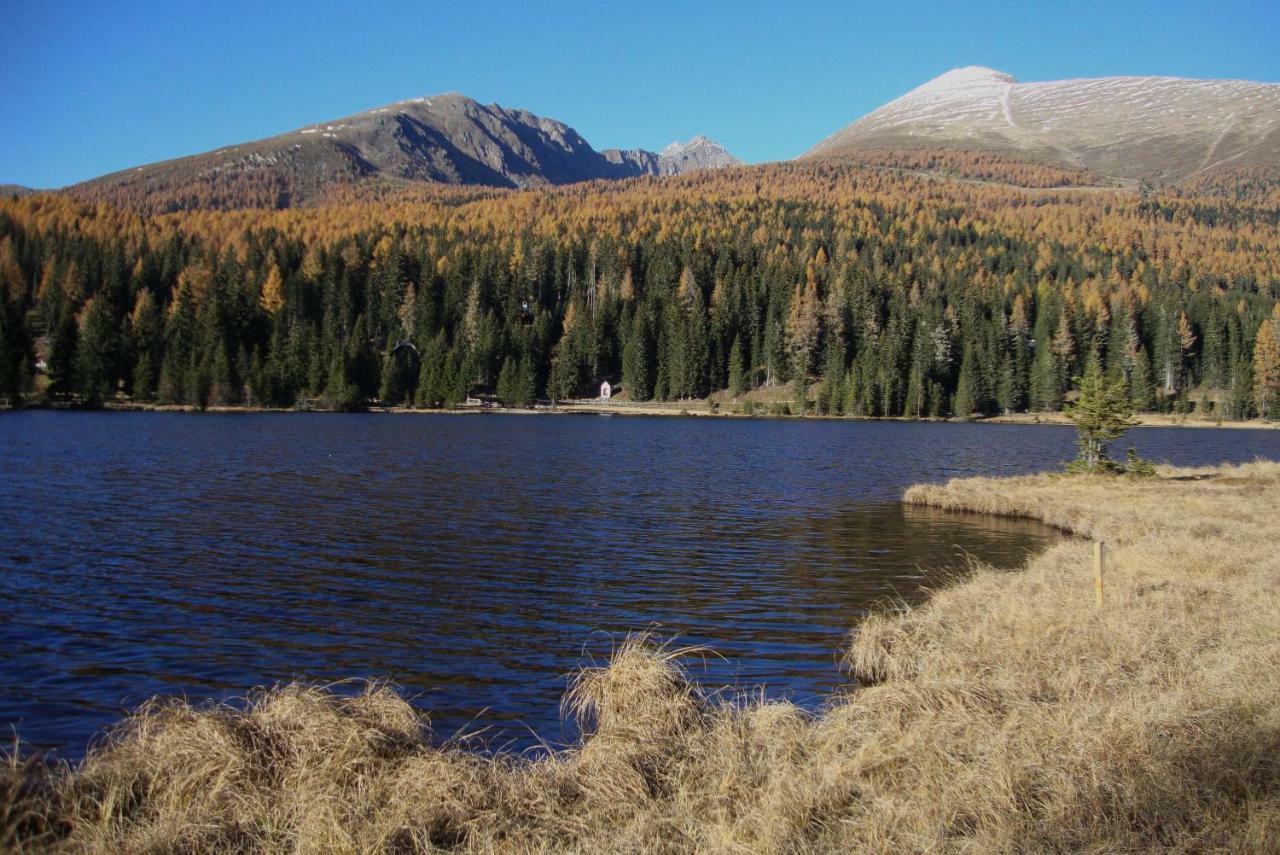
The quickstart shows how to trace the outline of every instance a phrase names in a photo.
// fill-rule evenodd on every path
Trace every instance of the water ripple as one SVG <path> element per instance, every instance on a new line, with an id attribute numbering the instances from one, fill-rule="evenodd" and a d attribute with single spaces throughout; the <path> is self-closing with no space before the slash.
<path id="1" fill-rule="evenodd" d="M 965 565 L 966 554 L 1014 567 L 1054 535 L 1033 524 L 906 509 L 894 501 L 909 483 L 973 474 L 1009 474 L 1053 467 L 1072 453 L 1072 433 L 1066 428 L 885 423 L 493 417 L 423 417 L 44 413 L 0 414 L 0 590 L 8 607 L 0 631 L 0 723 L 38 745 L 78 754 L 93 733 L 154 692 L 223 698 L 271 681 L 379 676 L 395 680 L 429 710 L 438 733 L 495 724 L 495 738 L 523 748 L 535 731 L 550 740 L 566 738 L 557 711 L 566 676 L 589 655 L 606 655 L 613 637 L 649 626 L 723 653 L 697 668 L 709 685 L 766 686 L 769 693 L 812 704 L 843 682 L 834 662 L 850 625 L 878 600 L 911 597 Z M 1134 431 L 1141 454 L 1184 464 L 1277 455 L 1280 434 L 1242 431 Z"/>

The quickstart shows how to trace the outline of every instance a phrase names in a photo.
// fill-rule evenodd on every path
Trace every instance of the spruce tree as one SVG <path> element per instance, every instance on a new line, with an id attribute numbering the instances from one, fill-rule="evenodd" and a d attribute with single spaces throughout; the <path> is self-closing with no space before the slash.
<path id="1" fill-rule="evenodd" d="M 163 322 L 151 290 L 143 289 L 137 293 L 128 324 L 129 342 L 134 361 L 130 385 L 133 397 L 140 400 L 150 400 L 156 395 L 158 376 L 163 350 Z"/>
<path id="2" fill-rule="evenodd" d="M 1153 396 L 1152 373 L 1149 359 L 1145 346 L 1139 345 L 1134 353 L 1133 362 L 1128 384 L 1130 400 L 1134 409 L 1141 412 L 1151 410 L 1153 403 Z"/>
<path id="3" fill-rule="evenodd" d="M 76 389 L 76 371 L 78 359 L 79 328 L 75 318 L 69 310 L 64 310 L 51 330 L 47 363 L 47 371 L 50 381 L 48 391 L 51 396 L 65 399 L 70 397 Z"/>
<path id="4" fill-rule="evenodd" d="M 504 361 L 499 373 L 496 389 L 496 395 L 500 403 L 509 406 L 515 405 L 517 396 L 516 387 L 517 383 L 516 376 L 516 363 L 509 355 Z"/>
<path id="5" fill-rule="evenodd" d="M 975 364 L 974 352 L 972 347 L 966 347 L 961 362 L 961 367 L 953 400 L 953 414 L 959 418 L 968 418 L 975 414 L 981 407 L 981 396 Z"/>
<path id="6" fill-rule="evenodd" d="M 1031 405 L 1033 410 L 1044 412 L 1057 410 L 1061 404 L 1061 398 L 1059 380 L 1059 368 L 1056 356 L 1050 342 L 1037 340 L 1034 357 L 1032 361 L 1030 377 Z"/>
<path id="7" fill-rule="evenodd" d="M 349 412 L 362 409 L 363 405 L 357 386 L 350 381 L 347 370 L 346 360 L 341 352 L 335 352 L 331 360 L 329 373 L 326 379 L 324 398 L 328 408 L 342 412 Z"/>
<path id="8" fill-rule="evenodd" d="M 826 415 L 838 413 L 840 404 L 841 392 L 841 387 L 844 377 L 844 356 L 837 342 L 833 342 L 827 345 L 827 352 L 823 374 L 816 401 L 818 413 Z"/>
<path id="9" fill-rule="evenodd" d="M 647 307 L 641 305 L 635 312 L 630 324 L 630 331 L 623 348 L 622 361 L 622 385 L 632 401 L 648 400 L 652 392 L 650 381 L 649 355 L 651 346 Z"/>
<path id="10" fill-rule="evenodd" d="M 89 404 L 95 406 L 112 397 L 115 391 L 119 348 L 119 332 L 118 323 L 105 297 L 97 296 L 90 299 L 84 310 L 81 326 L 76 375 L 78 388 L 84 401 Z"/>
<path id="11" fill-rule="evenodd" d="M 1116 465 L 1108 458 L 1108 446 L 1134 425 L 1132 406 L 1122 381 L 1108 382 L 1095 362 L 1077 382 L 1079 394 L 1077 400 L 1065 410 L 1067 416 L 1077 427 L 1078 456 L 1068 468 L 1077 472 L 1101 472 L 1113 470 Z"/>
<path id="12" fill-rule="evenodd" d="M 511 391 L 515 406 L 526 407 L 532 405 L 536 397 L 536 376 L 530 359 L 526 356 L 522 356 L 517 364 L 515 379 Z"/>
<path id="13" fill-rule="evenodd" d="M 0 398 L 6 398 L 13 407 L 20 403 L 23 392 L 23 387 L 27 380 L 24 376 L 24 368 L 30 353 L 29 336 L 13 302 L 0 293 Z"/>
<path id="14" fill-rule="evenodd" d="M 746 388 L 746 374 L 740 337 L 735 337 L 729 353 L 728 380 L 728 388 L 731 396 L 735 399 L 743 394 Z"/>

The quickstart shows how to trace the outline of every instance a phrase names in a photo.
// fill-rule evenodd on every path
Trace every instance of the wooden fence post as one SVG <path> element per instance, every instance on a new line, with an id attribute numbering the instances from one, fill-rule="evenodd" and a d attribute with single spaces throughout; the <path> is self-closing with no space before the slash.
<path id="1" fill-rule="evenodd" d="M 1104 576 L 1105 554 L 1105 543 L 1099 540 L 1094 543 L 1094 559 L 1096 606 L 1099 608 L 1103 607 L 1104 601 Z"/>

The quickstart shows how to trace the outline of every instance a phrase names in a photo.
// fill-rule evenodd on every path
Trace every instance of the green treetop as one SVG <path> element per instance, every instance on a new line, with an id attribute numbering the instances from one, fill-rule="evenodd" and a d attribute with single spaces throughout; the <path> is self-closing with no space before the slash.
<path id="1" fill-rule="evenodd" d="M 1077 426 L 1079 455 L 1068 468 L 1072 471 L 1095 472 L 1111 471 L 1116 467 L 1108 456 L 1108 446 L 1134 425 L 1132 403 L 1122 380 L 1109 383 L 1095 364 L 1089 368 L 1083 377 L 1076 378 L 1079 396 L 1065 411 L 1068 418 Z"/>

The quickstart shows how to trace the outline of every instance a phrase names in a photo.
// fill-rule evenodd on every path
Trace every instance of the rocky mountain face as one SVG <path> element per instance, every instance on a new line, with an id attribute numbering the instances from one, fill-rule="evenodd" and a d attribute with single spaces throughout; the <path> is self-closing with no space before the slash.
<path id="1" fill-rule="evenodd" d="M 448 94 L 408 100 L 327 122 L 306 126 L 279 136 L 115 173 L 69 188 L 76 195 L 152 210 L 256 206 L 285 207 L 317 201 L 332 189 L 371 180 L 391 182 L 423 182 L 515 188 L 650 175 L 665 175 L 739 162 L 717 144 L 701 136 L 658 154 L 638 149 L 597 151 L 569 125 L 522 110 L 482 104 L 459 94 Z"/>
<path id="2" fill-rule="evenodd" d="M 743 161 L 730 154 L 721 144 L 699 134 L 687 142 L 673 142 L 657 153 L 641 149 L 621 150 L 611 149 L 600 152 L 606 159 L 623 170 L 638 175 L 674 175 L 703 170 L 718 169 L 741 165 Z"/>
<path id="3" fill-rule="evenodd" d="M 721 144 L 699 134 L 687 142 L 674 142 L 665 147 L 658 155 L 658 174 L 669 175 L 701 170 L 717 169 L 740 165 L 742 161 L 730 154 Z"/>
<path id="4" fill-rule="evenodd" d="M 860 151 L 906 149 L 965 150 L 1017 156 L 1044 163 L 1087 170 L 1111 178 L 1169 183 L 1216 172 L 1280 165 L 1280 84 L 1156 77 L 1119 77 L 1023 83 L 1006 74 L 980 66 L 949 71 L 861 118 L 819 143 L 802 157 L 856 157 Z"/>

